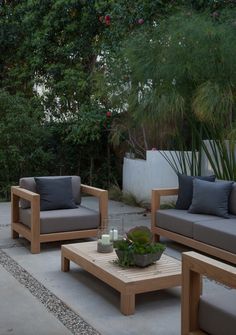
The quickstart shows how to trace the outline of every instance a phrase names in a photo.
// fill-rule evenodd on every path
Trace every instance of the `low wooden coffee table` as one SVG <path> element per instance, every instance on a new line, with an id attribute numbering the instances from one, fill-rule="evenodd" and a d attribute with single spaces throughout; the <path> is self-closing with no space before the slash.
<path id="1" fill-rule="evenodd" d="M 139 268 L 135 267 L 129 268 L 122 268 L 116 264 L 113 263 L 113 260 L 117 259 L 115 252 L 109 253 L 97 253 L 97 242 L 84 242 L 66 245 L 62 245 L 61 262 L 61 270 L 65 272 L 69 271 L 70 261 L 72 261 L 93 275 L 120 292 L 121 296 L 120 305 L 120 310 L 125 315 L 135 314 L 135 294 L 169 288 L 181 285 L 181 262 L 167 255 L 162 255 L 161 259 L 154 264 L 145 268 Z"/>

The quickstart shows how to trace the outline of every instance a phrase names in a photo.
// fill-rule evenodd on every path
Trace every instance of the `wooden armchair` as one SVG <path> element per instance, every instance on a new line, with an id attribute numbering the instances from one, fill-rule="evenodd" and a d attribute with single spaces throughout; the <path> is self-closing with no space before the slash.
<path id="1" fill-rule="evenodd" d="M 202 276 L 206 276 L 231 288 L 236 288 L 236 268 L 234 267 L 195 252 L 187 252 L 182 254 L 182 331 L 181 335 L 189 335 L 218 334 L 222 335 L 224 334 L 231 335 L 236 333 L 236 292 L 233 290 L 228 290 L 221 286 L 219 292 L 213 294 L 215 295 L 205 293 L 201 295 L 202 284 L 201 279 Z"/>
<path id="2" fill-rule="evenodd" d="M 17 238 L 21 235 L 31 242 L 31 253 L 40 253 L 40 244 L 46 242 L 83 238 L 96 237 L 99 229 L 102 229 L 108 214 L 108 192 L 105 190 L 81 184 L 80 183 L 80 178 L 76 176 L 73 176 L 74 180 L 73 183 L 76 182 L 76 178 L 79 178 L 79 188 L 81 192 L 97 197 L 99 201 L 99 212 L 94 211 L 80 205 L 75 209 L 52 210 L 44 212 L 40 211 L 40 195 L 33 191 L 19 186 L 12 186 L 11 191 L 11 224 L 12 238 Z M 29 208 L 23 209 L 22 200 L 29 202 Z M 34 178 L 24 178 L 30 180 L 31 186 L 34 182 Z M 83 221 L 81 226 L 81 221 Z"/>

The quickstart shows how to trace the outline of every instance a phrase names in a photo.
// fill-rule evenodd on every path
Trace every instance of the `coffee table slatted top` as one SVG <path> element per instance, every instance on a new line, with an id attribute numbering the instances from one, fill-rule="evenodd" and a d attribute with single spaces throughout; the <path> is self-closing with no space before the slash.
<path id="1" fill-rule="evenodd" d="M 171 257 L 164 254 L 162 255 L 161 259 L 152 265 L 144 268 L 133 267 L 127 268 L 123 268 L 113 262 L 117 259 L 116 253 L 114 251 L 111 253 L 97 253 L 97 242 L 86 242 L 84 243 L 77 243 L 64 246 L 68 250 L 76 255 L 78 261 L 79 256 L 85 260 L 93 264 L 99 268 L 104 270 L 119 277 L 122 281 L 127 283 L 140 280 L 144 280 L 150 278 L 157 278 L 169 276 L 174 275 L 178 275 L 181 271 L 181 262 Z M 76 260 L 75 262 L 77 265 L 78 263 Z"/>
<path id="2" fill-rule="evenodd" d="M 135 307 L 135 294 L 157 290 L 181 285 L 181 262 L 171 257 L 164 254 L 162 255 L 161 259 L 152 265 L 144 268 L 133 267 L 127 268 L 123 268 L 113 262 L 118 259 L 114 250 L 112 253 L 101 253 L 97 252 L 97 242 L 83 242 L 62 246 L 62 271 L 69 271 L 70 260 L 82 268 L 95 276 L 117 290 L 121 293 L 121 312 L 126 315 L 133 314 Z"/>

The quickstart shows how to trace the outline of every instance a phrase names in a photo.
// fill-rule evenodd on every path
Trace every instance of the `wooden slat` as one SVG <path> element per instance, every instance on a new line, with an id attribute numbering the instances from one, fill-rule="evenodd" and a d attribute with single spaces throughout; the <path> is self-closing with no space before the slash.
<path id="1" fill-rule="evenodd" d="M 17 222 L 12 222 L 12 229 L 18 233 L 19 234 L 23 236 L 30 241 L 31 239 L 31 231 L 28 227 Z"/>
<path id="2" fill-rule="evenodd" d="M 11 189 L 13 194 L 19 197 L 20 198 L 30 201 L 32 201 L 32 199 L 36 197 L 40 197 L 39 194 L 32 192 L 23 188 L 21 188 L 18 186 L 12 186 Z"/>
<path id="3" fill-rule="evenodd" d="M 48 242 L 73 239 L 82 238 L 97 237 L 97 233 L 98 233 L 97 229 L 92 229 L 90 230 L 85 230 L 64 232 L 60 232 L 51 234 L 52 233 L 46 234 L 41 234 L 40 237 L 40 242 Z"/>
<path id="4" fill-rule="evenodd" d="M 97 188 L 90 186 L 82 184 L 81 185 L 81 192 L 84 193 L 97 197 L 98 197 L 99 203 L 100 221 L 100 228 L 103 229 L 105 224 L 105 222 L 108 216 L 108 191 L 103 189 Z"/>
<path id="5" fill-rule="evenodd" d="M 188 268 L 193 271 L 202 275 L 204 275 L 226 285 L 236 289 L 236 268 L 228 264 L 223 263 L 219 261 L 198 253 L 194 252 L 187 252 L 182 254 L 188 265 Z"/>
<path id="6" fill-rule="evenodd" d="M 161 228 L 157 227 L 152 232 L 165 237 L 166 237 L 177 242 L 185 245 L 202 252 L 213 256 L 231 263 L 236 264 L 236 254 L 231 253 L 225 250 L 209 245 L 193 239 Z"/>
<path id="7" fill-rule="evenodd" d="M 160 189 L 152 189 L 151 204 L 151 227 L 153 234 L 157 225 L 156 211 L 160 209 L 161 200 L 161 196 L 165 196 L 176 195 L 178 194 L 178 188 L 164 188 Z M 154 236 L 156 242 L 159 241 L 159 237 L 156 233 Z"/>

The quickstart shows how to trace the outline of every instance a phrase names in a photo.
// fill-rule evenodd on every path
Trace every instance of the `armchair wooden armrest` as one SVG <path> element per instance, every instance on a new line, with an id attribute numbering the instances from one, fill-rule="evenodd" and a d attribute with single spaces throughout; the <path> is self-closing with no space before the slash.
<path id="1" fill-rule="evenodd" d="M 20 187 L 21 186 L 12 186 L 11 188 L 12 194 L 14 194 L 18 199 L 21 198 L 28 201 L 32 202 L 35 197 L 40 197 L 39 194 L 33 192 Z"/>
<path id="2" fill-rule="evenodd" d="M 108 191 L 103 189 L 98 188 L 82 184 L 81 185 L 81 192 L 87 194 L 97 197 L 98 197 L 99 201 L 99 210 L 101 218 L 101 228 L 105 227 L 105 219 L 107 219 L 108 215 Z"/>
<path id="3" fill-rule="evenodd" d="M 36 193 L 29 191 L 18 186 L 12 186 L 11 189 L 11 226 L 12 238 L 18 238 L 20 233 L 27 237 L 32 239 L 39 244 L 40 226 L 40 195 Z M 24 199 L 29 201 L 31 205 L 31 231 L 27 230 L 26 228 L 19 224 L 19 202 L 20 198 Z M 36 253 L 38 251 L 37 247 L 34 251 L 34 245 L 31 250 Z"/>
<path id="4" fill-rule="evenodd" d="M 160 204 L 161 196 L 165 196 L 176 195 L 178 194 L 178 188 L 163 188 L 161 189 L 152 189 L 151 206 L 151 223 L 152 229 L 156 227 L 156 212 L 159 208 L 160 210 Z"/>
<path id="5" fill-rule="evenodd" d="M 206 276 L 219 282 L 229 287 L 236 288 L 236 268 L 232 266 L 213 259 L 195 252 L 187 252 L 182 254 L 182 295 L 181 299 L 182 301 L 181 305 L 182 319 L 182 335 L 196 335 L 205 334 L 199 329 L 198 322 L 198 307 L 201 291 L 201 277 Z"/>

